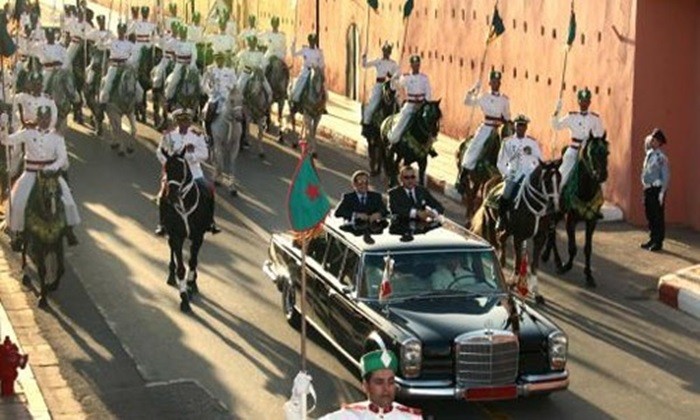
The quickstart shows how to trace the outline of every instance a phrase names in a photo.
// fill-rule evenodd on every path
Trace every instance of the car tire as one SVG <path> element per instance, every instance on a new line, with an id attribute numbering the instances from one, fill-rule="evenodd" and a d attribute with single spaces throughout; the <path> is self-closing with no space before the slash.
<path id="1" fill-rule="evenodd" d="M 290 282 L 286 281 L 283 283 L 281 297 L 282 295 L 282 306 L 284 315 L 286 319 L 287 323 L 295 329 L 299 329 L 301 324 L 301 316 L 295 307 L 296 297 L 295 291 Z"/>

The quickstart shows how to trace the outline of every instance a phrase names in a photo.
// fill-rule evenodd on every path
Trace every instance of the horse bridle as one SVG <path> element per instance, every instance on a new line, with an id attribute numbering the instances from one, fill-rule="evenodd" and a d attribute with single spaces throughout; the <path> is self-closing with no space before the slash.
<path id="1" fill-rule="evenodd" d="M 583 165 L 586 169 L 591 175 L 596 182 L 600 182 L 599 175 L 599 170 L 593 162 L 595 160 L 591 153 L 593 146 L 590 138 L 583 152 L 582 161 Z"/>
<path id="2" fill-rule="evenodd" d="M 544 175 L 545 171 L 543 170 L 540 176 L 541 186 L 538 190 L 530 180 L 531 176 L 527 176 L 522 189 L 515 199 L 514 207 L 516 210 L 523 201 L 527 208 L 535 217 L 535 226 L 533 230 L 533 235 L 538 231 L 540 219 L 548 213 L 550 208 L 550 203 L 554 203 L 554 212 L 559 212 L 559 182 L 555 175 L 552 184 L 552 189 L 550 190 L 544 181 Z"/>
<path id="3" fill-rule="evenodd" d="M 168 186 L 172 185 L 178 187 L 178 202 L 172 204 L 177 213 L 182 219 L 186 229 L 187 237 L 189 237 L 190 232 L 189 217 L 196 209 L 199 203 L 200 197 L 199 188 L 194 188 L 195 184 L 194 177 L 190 176 L 190 180 L 187 182 L 188 168 L 188 163 L 184 158 L 180 157 L 175 158 L 182 163 L 182 170 L 183 174 L 181 180 L 177 180 L 167 179 L 167 184 Z M 193 189 L 196 193 L 194 204 L 187 209 L 184 203 L 184 200 Z"/>

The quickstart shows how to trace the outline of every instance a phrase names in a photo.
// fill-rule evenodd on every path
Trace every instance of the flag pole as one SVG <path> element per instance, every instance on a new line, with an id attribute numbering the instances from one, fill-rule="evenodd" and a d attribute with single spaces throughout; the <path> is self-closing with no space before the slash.
<path id="1" fill-rule="evenodd" d="M 562 100 L 565 88 L 565 78 L 568 62 L 568 58 L 572 45 L 567 42 L 567 46 L 565 50 L 563 65 L 561 76 L 557 103 Z M 549 152 L 550 158 L 554 159 L 558 131 L 551 127 L 551 132 L 549 148 Z M 574 0 L 571 0 L 571 13 L 574 14 Z M 570 24 L 569 31 L 572 31 L 571 24 L 571 19 Z"/>
<path id="2" fill-rule="evenodd" d="M 5 158 L 7 181 L 7 187 L 8 207 L 6 215 L 5 224 L 6 228 L 10 228 L 11 218 L 12 201 L 11 196 L 11 177 L 10 170 L 11 172 L 10 161 L 10 146 L 5 144 Z M 5 64 L 4 55 L 0 53 L 0 82 L 2 85 L 3 100 L 7 101 L 7 95 L 5 83 Z M 8 114 L 7 124 L 3 128 L 3 132 L 4 136 L 7 136 L 10 117 L 12 115 Z M 14 101 L 14 94 L 13 99 Z"/>
<path id="3" fill-rule="evenodd" d="M 307 334 L 306 311 L 306 288 L 307 284 L 306 267 L 306 258 L 308 246 L 308 235 L 310 231 L 304 231 L 302 236 L 301 287 L 301 299 L 300 303 L 301 315 L 301 345 L 300 349 L 301 357 L 301 369 L 303 373 L 307 373 L 307 365 L 306 342 Z M 302 419 L 306 419 L 307 415 L 307 402 L 306 393 L 301 400 L 301 405 Z"/>

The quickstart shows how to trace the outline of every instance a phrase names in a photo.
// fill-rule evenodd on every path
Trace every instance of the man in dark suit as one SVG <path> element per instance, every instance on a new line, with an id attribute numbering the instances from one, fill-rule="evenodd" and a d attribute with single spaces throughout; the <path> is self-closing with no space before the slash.
<path id="1" fill-rule="evenodd" d="M 389 190 L 389 205 L 391 213 L 397 216 L 399 220 L 408 221 L 430 222 L 437 220 L 444 212 L 444 208 L 440 202 L 435 199 L 427 189 L 421 186 L 416 184 L 416 173 L 413 167 L 408 165 L 402 167 L 399 174 L 399 180 L 401 185 Z"/>
<path id="2" fill-rule="evenodd" d="M 354 223 L 376 223 L 382 220 L 388 213 L 381 194 L 373 191 L 369 191 L 369 173 L 363 170 L 359 170 L 353 173 L 352 178 L 353 191 L 344 193 L 334 213 L 335 217 L 341 217 Z"/>

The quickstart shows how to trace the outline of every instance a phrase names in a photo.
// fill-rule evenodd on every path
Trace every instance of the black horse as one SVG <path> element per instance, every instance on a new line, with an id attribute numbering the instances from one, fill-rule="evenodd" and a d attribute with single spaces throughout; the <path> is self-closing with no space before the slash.
<path id="1" fill-rule="evenodd" d="M 153 84 L 151 76 L 151 72 L 154 66 L 159 60 L 161 55 L 161 50 L 155 46 L 146 47 L 144 46 L 141 52 L 141 56 L 138 65 L 138 81 L 143 90 L 143 97 L 141 103 L 136 106 L 136 119 L 145 124 L 147 115 L 147 92 L 153 89 Z"/>
<path id="2" fill-rule="evenodd" d="M 584 247 L 586 286 L 593 287 L 597 286 L 591 271 L 592 238 L 600 215 L 599 211 L 604 201 L 601 184 L 606 181 L 608 174 L 607 168 L 609 151 L 609 144 L 604 133 L 602 137 L 595 137 L 591 134 L 584 148 L 579 152 L 577 160 L 569 179 L 563 189 L 560 200 L 562 212 L 552 224 L 548 234 L 546 248 L 543 254 L 543 261 L 547 261 L 553 250 L 557 272 L 561 274 L 570 271 L 573 265 L 573 261 L 577 251 L 575 233 L 576 226 L 579 221 L 585 221 L 585 243 Z M 565 217 L 568 242 L 569 260 L 563 265 L 556 246 L 556 222 Z"/>
<path id="3" fill-rule="evenodd" d="M 508 238 L 512 236 L 515 259 L 514 266 L 516 272 L 521 263 L 524 249 L 528 239 L 533 238 L 533 244 L 530 271 L 531 275 L 528 281 L 530 290 L 534 296 L 537 303 L 544 303 L 544 299 L 538 289 L 537 271 L 540 256 L 545 244 L 548 229 L 552 222 L 556 212 L 560 186 L 559 161 L 552 161 L 542 162 L 523 182 L 520 193 L 516 196 L 507 222 L 501 230 L 497 230 L 496 226 L 499 215 L 498 206 L 502 204 L 500 199 L 503 192 L 504 183 L 497 184 L 491 190 L 487 191 L 483 202 L 474 215 L 471 225 L 473 231 L 487 240 L 499 251 L 500 262 L 505 268 L 506 258 L 506 247 Z"/>
<path id="4" fill-rule="evenodd" d="M 74 121 L 80 124 L 83 124 L 82 106 L 85 83 L 88 63 L 88 59 L 92 54 L 92 46 L 85 42 L 80 42 L 77 52 L 71 64 L 74 83 L 80 100 L 73 103 L 73 109 Z"/>
<path id="5" fill-rule="evenodd" d="M 45 307 L 47 303 L 46 298 L 48 292 L 57 290 L 65 270 L 63 241 L 66 225 L 64 207 L 61 199 L 60 172 L 45 173 L 40 171 L 36 175 L 36 181 L 29 196 L 25 213 L 26 217 L 25 230 L 23 238 L 22 259 L 22 266 L 24 271 L 23 282 L 27 285 L 30 281 L 27 259 L 31 260 L 36 268 L 40 283 L 40 298 L 38 303 L 40 307 Z"/>
<path id="6" fill-rule="evenodd" d="M 363 127 L 362 135 L 367 139 L 370 174 L 374 176 L 381 174 L 382 167 L 385 159 L 385 146 L 381 138 L 381 123 L 388 117 L 398 112 L 398 104 L 396 100 L 396 90 L 392 88 L 391 80 L 387 80 L 382 84 L 381 91 L 381 98 L 378 106 L 372 116 L 371 123 Z"/>
<path id="7" fill-rule="evenodd" d="M 382 141 L 386 149 L 384 164 L 386 174 L 389 180 L 389 187 L 396 186 L 399 164 L 409 165 L 417 161 L 419 168 L 419 178 L 421 186 L 425 184 L 428 156 L 432 150 L 432 143 L 439 133 L 442 114 L 440 107 L 440 100 L 435 101 L 424 101 L 411 118 L 399 142 L 391 146 L 387 137 L 392 127 L 398 120 L 398 114 L 386 118 L 382 123 L 381 127 Z"/>
<path id="8" fill-rule="evenodd" d="M 170 156 L 166 151 L 161 150 L 166 157 L 164 168 L 166 187 L 163 197 L 167 204 L 163 206 L 164 215 L 163 220 L 170 248 L 169 273 L 167 283 L 171 285 L 178 285 L 181 299 L 180 310 L 186 313 L 191 310 L 189 302 L 191 297 L 198 292 L 197 277 L 198 254 L 203 242 L 205 232 L 209 229 L 212 222 L 213 212 L 213 191 L 208 191 L 194 179 L 184 155 L 185 149 Z M 187 277 L 185 275 L 185 267 L 183 259 L 183 246 L 187 238 L 191 243 Z"/>

